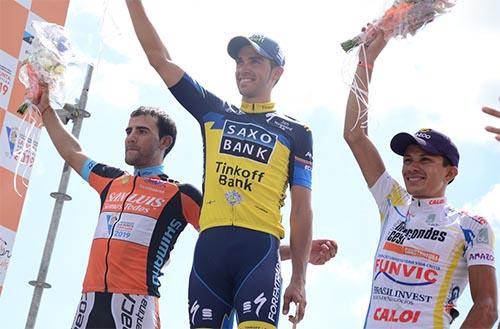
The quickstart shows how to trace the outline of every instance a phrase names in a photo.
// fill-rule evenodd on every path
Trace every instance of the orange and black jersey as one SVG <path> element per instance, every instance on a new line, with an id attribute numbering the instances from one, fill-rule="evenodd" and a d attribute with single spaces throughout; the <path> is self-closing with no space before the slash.
<path id="1" fill-rule="evenodd" d="M 159 277 L 164 274 L 160 271 L 167 261 L 178 237 L 188 223 L 198 229 L 199 213 L 201 202 L 201 193 L 190 184 L 181 184 L 171 179 L 160 170 L 162 166 L 143 171 L 147 176 L 131 175 L 122 170 L 87 160 L 83 167 L 82 176 L 100 195 L 101 203 L 100 213 L 90 253 L 88 266 L 83 286 L 83 292 L 107 292 L 159 296 Z"/>
<path id="2" fill-rule="evenodd" d="M 169 89 L 173 95 L 200 123 L 204 145 L 204 169 L 203 202 L 200 218 L 201 231 L 212 227 L 234 225 L 272 234 L 279 239 L 284 236 L 280 210 L 285 200 L 287 187 L 297 185 L 311 189 L 312 165 L 312 133 L 308 127 L 294 119 L 275 112 L 273 103 L 255 104 L 242 103 L 241 109 L 222 100 L 202 87 L 186 73 L 181 80 Z"/>

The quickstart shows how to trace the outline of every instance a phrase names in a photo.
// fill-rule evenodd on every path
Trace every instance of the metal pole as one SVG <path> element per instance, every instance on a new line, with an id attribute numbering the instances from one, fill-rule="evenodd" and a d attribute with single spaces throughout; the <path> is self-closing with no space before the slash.
<path id="1" fill-rule="evenodd" d="M 49 228 L 37 279 L 36 281 L 30 281 L 29 284 L 35 287 L 25 328 L 30 329 L 34 328 L 41 300 L 43 289 L 52 287 L 51 285 L 45 282 L 59 224 L 64 202 L 73 199 L 66 193 L 70 175 L 71 169 L 66 162 L 63 168 L 58 191 L 49 194 L 56 199 Z M 93 70 L 93 66 L 89 65 L 87 71 L 85 82 L 83 88 L 78 104 L 73 105 L 65 104 L 63 111 L 57 111 L 63 122 L 67 123 L 71 118 L 73 121 L 72 134 L 78 139 L 82 125 L 83 119 L 91 115 L 85 110 L 91 78 Z"/>

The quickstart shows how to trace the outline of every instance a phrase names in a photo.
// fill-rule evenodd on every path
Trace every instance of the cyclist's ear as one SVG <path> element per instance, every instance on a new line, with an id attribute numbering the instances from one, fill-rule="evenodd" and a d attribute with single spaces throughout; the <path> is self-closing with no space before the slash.
<path id="1" fill-rule="evenodd" d="M 170 148 L 173 142 L 173 137 L 169 135 L 166 135 L 160 138 L 160 149 L 163 151 Z"/>

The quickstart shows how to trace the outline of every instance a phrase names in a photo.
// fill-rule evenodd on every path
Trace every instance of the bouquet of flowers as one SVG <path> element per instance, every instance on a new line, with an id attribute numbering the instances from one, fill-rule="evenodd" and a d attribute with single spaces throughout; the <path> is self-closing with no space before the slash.
<path id="1" fill-rule="evenodd" d="M 386 38 L 397 37 L 405 38 L 408 34 L 413 35 L 426 24 L 434 20 L 436 17 L 449 11 L 449 9 L 455 5 L 455 0 L 395 0 L 392 6 L 386 10 L 382 17 L 374 21 L 373 27 L 383 31 Z M 340 44 L 346 52 L 362 44 L 369 45 L 373 40 L 375 36 L 372 29 L 367 29 L 355 37 Z"/>
<path id="2" fill-rule="evenodd" d="M 43 83 L 47 84 L 50 91 L 50 102 L 52 107 L 57 108 L 62 108 L 64 100 L 64 76 L 67 66 L 74 61 L 75 56 L 71 48 L 71 45 L 63 27 L 52 23 L 34 21 L 33 26 L 35 34 L 28 57 L 23 61 L 20 69 L 19 78 L 26 88 L 25 100 L 22 105 L 18 108 L 17 112 L 23 115 L 32 104 L 32 101 L 38 99 L 42 93 L 38 84 Z"/>

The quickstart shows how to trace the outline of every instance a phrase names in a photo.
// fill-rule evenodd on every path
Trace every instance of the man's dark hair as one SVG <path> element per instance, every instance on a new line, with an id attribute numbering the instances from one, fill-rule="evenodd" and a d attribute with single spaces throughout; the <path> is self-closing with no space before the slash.
<path id="1" fill-rule="evenodd" d="M 171 117 L 167 113 L 160 109 L 154 107 L 140 106 L 139 108 L 133 111 L 130 115 L 130 117 L 135 117 L 143 115 L 148 115 L 156 119 L 156 122 L 159 133 L 159 137 L 160 139 L 165 136 L 172 136 L 172 142 L 169 147 L 165 149 L 163 159 L 168 154 L 173 147 L 175 143 L 176 139 L 177 131 L 175 123 Z"/>
<path id="2" fill-rule="evenodd" d="M 276 67 L 282 67 L 274 61 L 272 60 L 270 60 L 271 64 L 271 70 L 272 70 Z M 281 77 L 279 77 L 277 81 L 274 83 L 273 87 L 277 84 Z"/>

